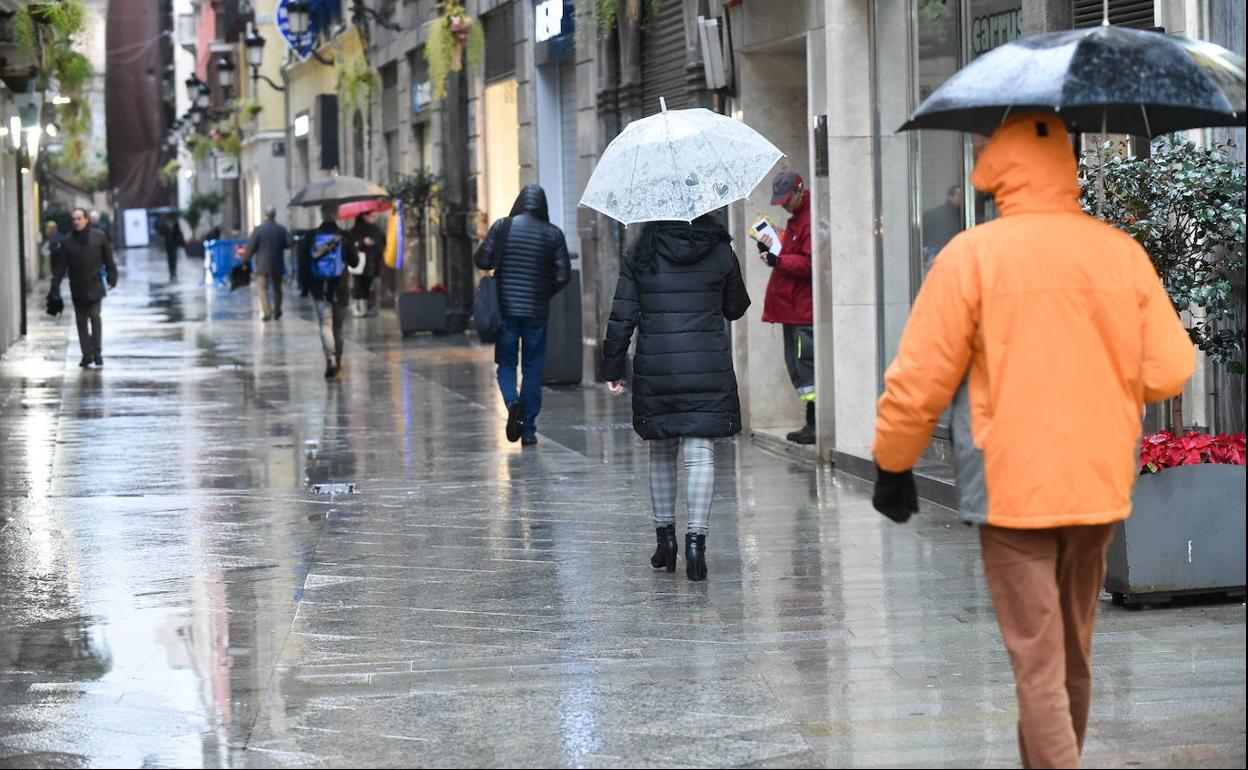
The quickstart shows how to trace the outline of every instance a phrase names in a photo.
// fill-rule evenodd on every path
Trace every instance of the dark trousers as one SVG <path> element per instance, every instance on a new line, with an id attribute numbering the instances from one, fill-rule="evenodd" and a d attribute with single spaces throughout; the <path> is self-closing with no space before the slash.
<path id="1" fill-rule="evenodd" d="M 505 404 L 509 405 L 518 398 L 523 406 L 523 435 L 536 436 L 536 418 L 540 411 L 542 400 L 542 378 L 545 364 L 547 319 L 504 317 L 495 349 L 495 361 L 497 365 L 497 377 L 501 394 Z M 517 368 L 523 350 L 522 381 L 517 395 Z"/>
<path id="2" fill-rule="evenodd" d="M 1018 734 L 1023 768 L 1079 768 L 1080 756 L 1087 728 L 1091 691 L 1091 645 L 1098 599 L 1106 571 L 1106 553 L 1117 524 L 1021 530 L 981 526 L 980 535 L 985 578 L 1015 675 L 1019 711 Z"/>
<path id="3" fill-rule="evenodd" d="M 800 399 L 806 402 L 813 402 L 815 398 L 814 356 L 815 352 L 813 326 L 807 325 L 803 326 L 783 324 L 783 333 L 785 352 L 784 358 L 790 379 Z"/>
<path id="4" fill-rule="evenodd" d="M 176 278 L 177 274 L 178 247 L 174 247 L 172 248 L 166 248 L 167 264 L 168 266 L 169 276 L 171 280 Z"/>
<path id="5" fill-rule="evenodd" d="M 334 359 L 340 363 L 342 357 L 345 343 L 344 328 L 347 316 L 347 306 L 322 300 L 314 300 L 314 306 L 317 314 L 324 355 L 328 359 Z"/>
<path id="6" fill-rule="evenodd" d="M 101 301 L 97 301 L 92 303 L 74 306 L 76 324 L 83 359 L 92 359 L 102 355 Z"/>

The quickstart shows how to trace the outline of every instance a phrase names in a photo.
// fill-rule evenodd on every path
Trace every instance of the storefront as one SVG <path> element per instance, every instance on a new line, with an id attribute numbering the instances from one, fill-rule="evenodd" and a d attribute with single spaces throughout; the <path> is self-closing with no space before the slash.
<path id="1" fill-rule="evenodd" d="M 579 253 L 579 235 L 577 229 L 577 204 L 580 193 L 578 165 L 577 122 L 578 102 L 576 72 L 575 31 L 575 3 L 571 0 L 534 0 L 534 42 L 536 73 L 538 160 L 538 182 L 547 193 L 551 222 L 564 230 L 570 253 Z"/>
<path id="2" fill-rule="evenodd" d="M 483 162 L 481 168 L 482 179 L 480 207 L 489 223 L 508 215 L 520 188 L 520 153 L 519 84 L 517 79 L 514 37 L 514 5 L 507 3 L 482 16 L 486 41 L 484 69 L 484 86 L 481 109 Z"/>

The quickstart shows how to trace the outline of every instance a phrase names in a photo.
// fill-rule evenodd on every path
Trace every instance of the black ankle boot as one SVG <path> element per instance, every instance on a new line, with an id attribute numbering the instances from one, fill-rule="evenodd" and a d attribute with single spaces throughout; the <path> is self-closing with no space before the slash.
<path id="1" fill-rule="evenodd" d="M 678 549 L 674 523 L 656 528 L 657 549 L 651 559 L 651 563 L 654 568 L 664 568 L 670 573 L 675 572 Z"/>
<path id="2" fill-rule="evenodd" d="M 692 581 L 702 581 L 707 579 L 707 570 L 705 554 L 706 535 L 702 534 L 686 533 L 686 558 L 687 578 Z"/>

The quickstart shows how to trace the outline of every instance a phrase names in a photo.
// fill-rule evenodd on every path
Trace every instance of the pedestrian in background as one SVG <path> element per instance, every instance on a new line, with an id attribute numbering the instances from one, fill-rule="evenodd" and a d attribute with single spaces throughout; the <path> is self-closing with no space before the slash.
<path id="1" fill-rule="evenodd" d="M 766 291 L 762 321 L 769 323 L 780 323 L 783 329 L 784 358 L 790 379 L 799 399 L 805 406 L 806 419 L 803 427 L 786 435 L 787 440 L 806 445 L 815 444 L 815 384 L 810 212 L 810 196 L 800 175 L 792 171 L 785 171 L 775 176 L 771 204 L 780 206 L 791 215 L 784 229 L 778 255 L 770 253 L 772 242 L 769 236 L 763 235 L 757 243 L 762 261 L 773 269 Z"/>
<path id="2" fill-rule="evenodd" d="M 524 447 L 537 444 L 537 419 L 542 403 L 542 380 L 550 299 L 570 280 L 570 260 L 563 231 L 550 223 L 546 194 L 539 185 L 525 185 L 514 204 L 510 216 L 495 222 L 475 254 L 474 261 L 479 269 L 496 272 L 502 324 L 495 347 L 498 383 L 508 414 L 505 430 L 508 441 L 521 440 Z M 522 384 L 517 394 L 517 369 L 522 347 L 523 351 Z"/>
<path id="3" fill-rule="evenodd" d="M 635 329 L 639 334 L 632 367 L 633 423 L 637 434 L 649 442 L 650 482 L 657 546 L 651 566 L 674 572 L 678 549 L 675 531 L 678 452 L 682 453 L 686 474 L 688 515 L 685 546 L 687 578 L 694 581 L 706 580 L 706 540 L 714 481 L 714 439 L 733 436 L 742 429 L 740 407 L 727 323 L 743 316 L 750 302 L 728 231 L 710 214 L 692 222 L 647 222 L 634 248 L 623 258 L 603 350 L 603 373 L 614 396 L 623 394 L 627 352 Z"/>
<path id="4" fill-rule="evenodd" d="M 61 232 L 55 220 L 48 219 L 44 225 L 43 238 L 40 249 L 43 270 L 50 273 L 60 256 L 60 250 L 65 236 Z"/>
<path id="5" fill-rule="evenodd" d="M 976 188 L 993 195 L 1001 218 L 955 236 L 936 259 L 916 299 L 879 402 L 874 449 L 878 475 L 873 505 L 900 523 L 918 509 L 912 472 L 943 410 L 953 401 L 953 439 L 963 516 L 979 526 L 984 574 L 1015 674 L 1019 709 L 1018 736 L 1024 767 L 1078 768 L 1087 726 L 1091 689 L 1091 642 L 1106 553 L 1117 523 L 1130 515 L 1143 405 L 1178 395 L 1195 367 L 1193 346 L 1144 250 L 1129 236 L 1081 212 L 1076 161 L 1064 123 L 1053 114 L 1029 113 L 1012 116 L 996 130 L 977 162 L 972 180 Z"/>
<path id="6" fill-rule="evenodd" d="M 356 218 L 355 224 L 350 233 L 350 240 L 355 250 L 359 252 L 362 264 L 357 265 L 360 271 L 352 276 L 352 290 L 355 307 L 354 315 L 358 317 L 372 317 L 377 315 L 376 300 L 373 291 L 374 279 L 381 274 L 382 259 L 386 245 L 386 233 L 377 223 L 379 212 L 365 212 Z"/>
<path id="7" fill-rule="evenodd" d="M 333 378 L 341 371 L 345 340 L 345 325 L 349 303 L 349 286 L 345 274 L 345 266 L 358 264 L 359 257 L 355 250 L 347 247 L 347 233 L 342 230 L 336 220 L 337 204 L 326 204 L 321 207 L 322 223 L 311 233 L 310 254 L 311 274 L 309 288 L 317 315 L 324 355 L 327 361 L 324 377 Z"/>
<path id="8" fill-rule="evenodd" d="M 252 231 L 247 248 L 247 257 L 253 261 L 254 281 L 260 301 L 263 321 L 280 319 L 282 314 L 282 280 L 285 270 L 285 253 L 290 244 L 290 235 L 285 227 L 276 222 L 276 208 L 268 208 L 265 213 L 265 220 Z"/>
<path id="9" fill-rule="evenodd" d="M 118 272 L 108 238 L 100 229 L 90 226 L 88 214 L 84 209 L 78 208 L 71 213 L 72 231 L 63 241 L 54 268 L 49 296 L 59 296 L 61 282 L 68 275 L 81 352 L 80 368 L 88 368 L 93 363 L 99 367 L 103 366 L 102 345 L 101 305 L 106 293 L 105 279 L 109 288 L 115 287 L 118 280 Z"/>
<path id="10" fill-rule="evenodd" d="M 175 281 L 177 277 L 177 270 L 179 250 L 185 247 L 185 241 L 177 214 L 168 214 L 161 229 L 161 233 L 165 249 L 170 282 Z"/>

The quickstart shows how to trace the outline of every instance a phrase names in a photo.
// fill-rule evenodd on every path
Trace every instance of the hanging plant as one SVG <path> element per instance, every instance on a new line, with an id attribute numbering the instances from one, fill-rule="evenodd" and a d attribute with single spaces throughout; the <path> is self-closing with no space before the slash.
<path id="1" fill-rule="evenodd" d="M 208 156 L 212 149 L 212 142 L 205 136 L 198 134 L 193 134 L 187 138 L 186 143 L 187 147 L 196 163 L 202 162 Z"/>
<path id="2" fill-rule="evenodd" d="M 171 159 L 161 167 L 159 174 L 161 180 L 167 182 L 171 181 L 176 175 L 181 168 L 181 163 L 176 159 Z"/>
<path id="3" fill-rule="evenodd" d="M 226 122 L 221 122 L 213 129 L 211 137 L 211 146 L 221 154 L 238 156 L 241 152 L 241 138 L 237 128 Z"/>
<path id="4" fill-rule="evenodd" d="M 252 99 L 243 104 L 240 110 L 240 118 L 245 122 L 254 122 L 263 109 L 263 104 L 257 100 Z"/>
<path id="5" fill-rule="evenodd" d="M 372 69 L 364 52 L 358 52 L 340 58 L 335 66 L 338 82 L 339 97 L 347 105 L 356 106 L 370 102 L 380 85 L 380 80 L 376 71 Z"/>
<path id="6" fill-rule="evenodd" d="M 59 50 L 71 49 L 86 27 L 86 10 L 81 0 L 48 0 L 27 4 L 16 12 L 13 22 L 14 37 L 19 46 L 34 56 L 41 71 L 40 79 L 45 82 L 51 63 Z"/>
<path id="7" fill-rule="evenodd" d="M 600 37 L 607 37 L 615 28 L 621 4 L 629 0 L 582 0 L 578 7 L 578 14 L 583 13 L 586 7 L 592 5 L 594 16 L 597 22 Z M 663 0 L 638 0 L 645 3 L 645 15 L 647 20 L 654 17 Z"/>
<path id="8" fill-rule="evenodd" d="M 475 64 L 481 61 L 484 50 L 484 36 L 480 24 L 468 15 L 462 3 L 455 0 L 442 0 L 442 14 L 431 22 L 425 49 L 425 56 L 435 99 L 446 98 L 445 82 L 450 73 L 462 70 L 466 51 L 469 64 Z"/>

